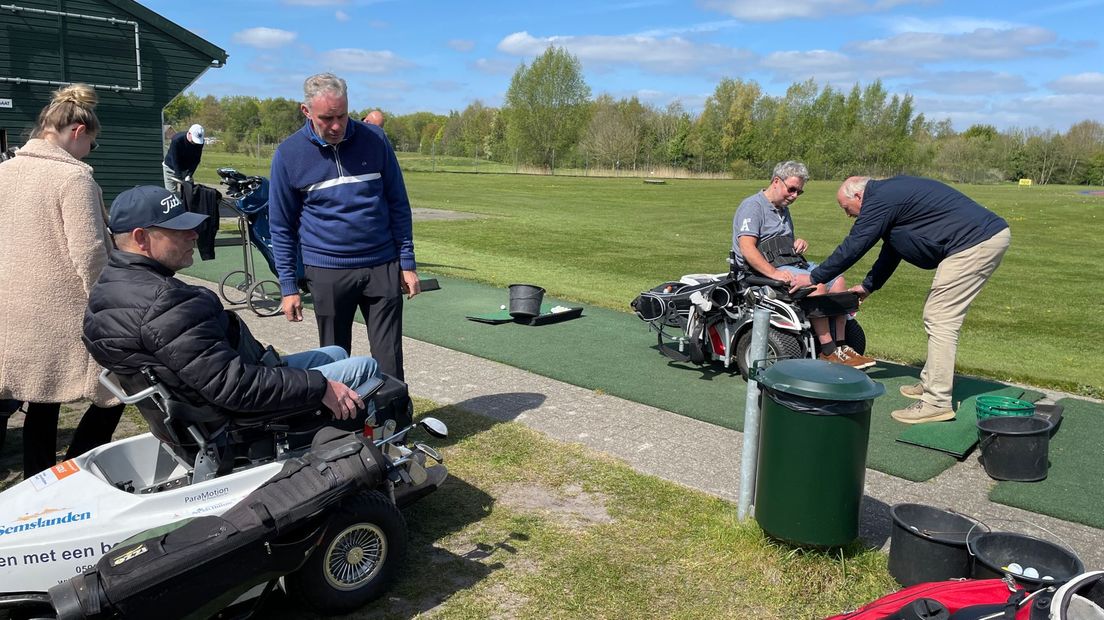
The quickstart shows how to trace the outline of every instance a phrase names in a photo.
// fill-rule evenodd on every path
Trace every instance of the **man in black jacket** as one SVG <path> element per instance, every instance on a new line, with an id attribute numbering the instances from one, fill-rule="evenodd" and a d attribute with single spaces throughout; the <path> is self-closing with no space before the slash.
<path id="1" fill-rule="evenodd" d="M 849 216 L 857 218 L 849 234 L 826 260 L 809 274 L 794 277 L 793 288 L 825 282 L 846 271 L 879 241 L 883 242 L 879 256 L 861 285 L 850 288 L 863 299 L 884 285 L 902 259 L 922 269 L 937 269 L 925 306 L 923 317 L 928 339 L 928 354 L 919 384 L 901 387 L 901 394 L 919 400 L 910 407 L 892 412 L 893 419 L 911 424 L 955 419 L 952 397 L 955 358 L 959 333 L 970 305 L 997 268 L 1009 246 L 1011 237 L 1007 222 L 958 191 L 940 182 L 916 177 L 899 176 L 883 180 L 860 177 L 849 177 L 838 190 L 837 202 Z"/>
<path id="2" fill-rule="evenodd" d="M 375 360 L 368 357 L 349 358 L 340 347 L 326 347 L 281 358 L 255 340 L 236 315 L 225 310 L 216 295 L 206 288 L 189 285 L 174 277 L 175 272 L 192 264 L 197 228 L 207 216 L 185 211 L 178 197 L 162 187 L 142 186 L 122 192 L 112 203 L 109 224 L 117 248 L 91 291 L 84 323 L 84 343 L 98 364 L 125 376 L 149 367 L 173 393 L 198 404 L 209 403 L 230 411 L 248 414 L 275 413 L 296 410 L 306 406 L 324 406 L 340 419 L 352 419 L 363 406 L 354 388 L 379 375 Z"/>

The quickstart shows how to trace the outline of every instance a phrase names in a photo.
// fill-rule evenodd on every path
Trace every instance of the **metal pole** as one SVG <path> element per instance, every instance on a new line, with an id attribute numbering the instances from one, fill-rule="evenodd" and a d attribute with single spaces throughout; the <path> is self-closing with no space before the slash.
<path id="1" fill-rule="evenodd" d="M 760 391 L 758 383 L 751 375 L 749 363 L 749 375 L 746 394 L 741 470 L 738 506 L 738 518 L 743 521 L 747 516 L 754 498 L 758 454 L 760 417 L 759 402 Z M 750 349 L 750 361 L 761 360 L 767 356 L 767 337 L 770 321 L 770 311 L 763 307 L 757 307 L 754 312 L 752 337 Z"/>

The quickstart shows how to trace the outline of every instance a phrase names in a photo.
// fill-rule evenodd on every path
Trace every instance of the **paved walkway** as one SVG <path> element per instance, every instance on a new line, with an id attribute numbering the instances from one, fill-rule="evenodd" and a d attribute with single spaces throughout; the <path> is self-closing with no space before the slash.
<path id="1" fill-rule="evenodd" d="M 443 404 L 448 404 L 501 421 L 516 421 L 559 441 L 575 442 L 622 459 L 636 469 L 737 503 L 742 434 L 649 406 L 598 393 L 485 359 L 408 338 L 404 339 L 405 369 L 412 394 Z M 915 502 L 953 510 L 976 517 L 990 526 L 1068 543 L 1090 569 L 1104 569 L 1104 531 L 988 501 L 988 492 L 993 484 L 973 455 L 929 481 L 916 483 L 867 469 L 859 536 L 873 547 L 887 546 L 892 523 L 888 506 L 903 502 Z M 303 323 L 291 324 L 281 317 L 259 318 L 247 310 L 241 313 L 258 339 L 285 351 L 298 351 L 318 345 L 313 314 L 306 309 Z M 364 355 L 369 350 L 365 330 L 354 328 L 353 351 Z M 743 401 L 732 404 L 734 415 L 743 415 Z M 215 287 L 202 281 L 185 277 L 188 281 Z"/>

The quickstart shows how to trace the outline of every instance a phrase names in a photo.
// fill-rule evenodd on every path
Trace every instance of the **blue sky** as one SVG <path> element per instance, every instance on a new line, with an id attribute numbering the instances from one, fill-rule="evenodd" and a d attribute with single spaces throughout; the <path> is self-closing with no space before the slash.
<path id="1" fill-rule="evenodd" d="M 474 100 L 499 107 L 514 71 L 554 43 L 578 57 L 594 95 L 633 96 L 662 107 L 675 100 L 696 114 L 722 77 L 757 81 L 768 94 L 781 95 L 792 82 L 810 79 L 842 89 L 880 79 L 891 93 L 912 94 L 918 110 L 930 119 L 950 118 L 959 131 L 974 123 L 1064 131 L 1073 123 L 1087 119 L 1104 122 L 1104 0 L 682 0 L 562 0 L 555 2 L 403 0 L 140 0 L 144 5 L 228 51 L 228 66 L 210 70 L 189 89 L 199 94 L 300 98 L 303 77 L 328 69 L 348 79 L 351 108 L 379 107 L 397 113 L 461 110 Z"/>

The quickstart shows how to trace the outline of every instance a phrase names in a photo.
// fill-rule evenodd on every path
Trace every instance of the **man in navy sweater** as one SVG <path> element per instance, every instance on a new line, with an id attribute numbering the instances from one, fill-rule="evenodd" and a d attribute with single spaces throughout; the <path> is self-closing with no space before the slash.
<path id="1" fill-rule="evenodd" d="M 282 309 L 288 321 L 302 321 L 302 306 L 296 276 L 296 262 L 300 252 L 313 299 L 321 346 L 338 345 L 351 352 L 351 328 L 358 307 L 366 323 L 371 351 L 382 371 L 403 380 L 402 331 L 402 292 L 411 298 L 420 292 L 414 252 L 411 210 L 398 161 L 382 129 L 349 118 L 346 81 L 328 72 L 307 78 L 301 110 L 307 119 L 304 127 L 284 141 L 275 152 L 271 167 L 269 208 L 273 251 L 283 300 Z"/>
<path id="2" fill-rule="evenodd" d="M 865 255 L 881 239 L 883 243 L 879 256 L 862 283 L 849 289 L 864 298 L 884 285 L 902 259 L 922 269 L 935 269 L 936 273 L 924 309 L 923 317 L 928 339 L 928 354 L 919 384 L 901 387 L 901 394 L 919 401 L 909 407 L 892 412 L 893 419 L 910 424 L 950 420 L 955 418 L 952 397 L 955 358 L 959 333 L 970 305 L 999 265 L 1010 243 L 1011 237 L 1007 222 L 958 191 L 940 182 L 916 177 L 900 176 L 882 180 L 860 177 L 849 177 L 838 190 L 837 202 L 850 217 L 857 218 L 849 234 L 826 260 L 809 274 L 795 277 L 792 288 L 826 282 L 844 272 Z"/>

